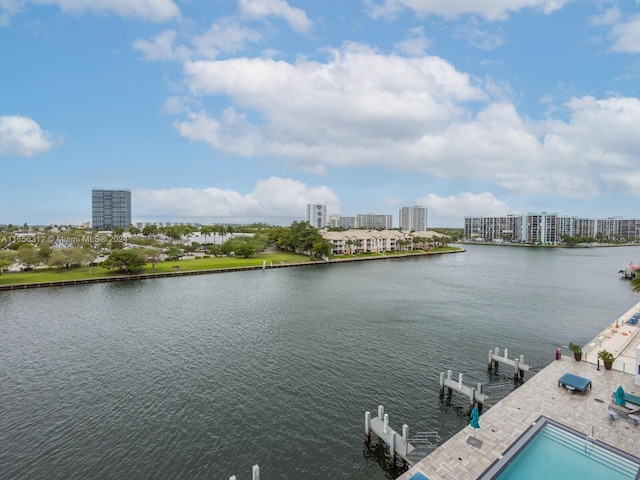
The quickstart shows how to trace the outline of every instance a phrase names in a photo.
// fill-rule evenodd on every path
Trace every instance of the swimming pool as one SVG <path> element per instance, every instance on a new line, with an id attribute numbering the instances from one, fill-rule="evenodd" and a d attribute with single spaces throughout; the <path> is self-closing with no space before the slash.
<path id="1" fill-rule="evenodd" d="M 586 440 L 586 436 L 546 417 L 540 417 L 504 454 L 502 458 L 492 464 L 478 479 L 485 480 L 531 480 L 555 478 L 566 480 L 602 479 L 613 480 L 640 480 L 640 459 L 593 439 Z"/>

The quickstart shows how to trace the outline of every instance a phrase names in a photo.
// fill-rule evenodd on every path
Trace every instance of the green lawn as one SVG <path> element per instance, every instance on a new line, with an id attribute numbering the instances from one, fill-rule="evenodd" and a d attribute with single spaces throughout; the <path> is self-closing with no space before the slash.
<path id="1" fill-rule="evenodd" d="M 308 256 L 287 252 L 272 253 L 257 255 L 251 258 L 229 257 L 191 258 L 177 261 L 167 261 L 159 263 L 153 268 L 149 263 L 139 274 L 164 273 L 179 271 L 210 270 L 230 268 L 253 267 L 260 267 L 266 260 L 267 266 L 271 265 L 312 262 Z M 129 274 L 117 271 L 110 271 L 98 266 L 67 269 L 38 269 L 26 272 L 6 272 L 0 275 L 0 285 L 9 285 L 100 278 L 114 277 Z M 350 258 L 365 258 L 380 257 L 389 255 L 400 256 L 413 252 L 390 252 L 386 254 L 376 254 L 372 253 L 355 255 L 345 255 L 332 257 L 336 260 Z M 461 249 L 456 247 L 443 247 L 437 249 L 429 250 L 428 254 L 459 250 Z"/>
<path id="2" fill-rule="evenodd" d="M 168 261 L 157 264 L 154 269 L 149 263 L 139 274 L 160 273 L 179 271 L 208 270 L 254 266 L 261 266 L 265 260 L 269 266 L 279 264 L 309 262 L 310 260 L 308 256 L 285 252 L 279 252 L 271 254 L 257 255 L 251 258 L 229 257 L 189 258 L 176 261 Z M 0 275 L 0 285 L 20 284 L 99 278 L 112 277 L 129 274 L 117 271 L 110 271 L 98 266 L 67 269 L 37 269 L 25 272 L 6 272 Z"/>

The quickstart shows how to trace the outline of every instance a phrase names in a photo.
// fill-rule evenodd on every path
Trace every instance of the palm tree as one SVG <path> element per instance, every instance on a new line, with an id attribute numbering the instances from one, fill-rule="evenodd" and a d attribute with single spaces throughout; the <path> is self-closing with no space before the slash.
<path id="1" fill-rule="evenodd" d="M 207 237 L 212 233 L 214 233 L 214 227 L 210 225 L 205 225 L 200 228 L 201 233 L 204 237 L 205 250 L 207 250 Z"/>
<path id="2" fill-rule="evenodd" d="M 217 228 L 217 232 L 222 238 L 222 243 L 224 243 L 224 237 L 226 236 L 227 232 L 227 228 L 224 227 L 226 226 L 220 225 Z"/>
<path id="3" fill-rule="evenodd" d="M 348 239 L 345 243 L 348 248 L 347 249 L 347 253 L 351 255 L 353 254 L 352 252 L 352 248 L 351 248 L 354 242 L 350 239 Z"/>

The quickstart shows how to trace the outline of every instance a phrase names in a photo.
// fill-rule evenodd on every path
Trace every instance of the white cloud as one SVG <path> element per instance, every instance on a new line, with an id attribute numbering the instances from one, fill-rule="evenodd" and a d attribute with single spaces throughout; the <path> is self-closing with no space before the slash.
<path id="1" fill-rule="evenodd" d="M 28 117 L 20 116 L 0 116 L 0 155 L 7 155 L 30 156 L 47 151 L 51 148 L 52 143 L 48 138 L 48 134 L 40 128 L 37 122 Z"/>
<path id="2" fill-rule="evenodd" d="M 371 167 L 419 174 L 442 179 L 485 182 L 514 195 L 557 194 L 576 199 L 584 199 L 615 188 L 614 177 L 618 174 L 634 175 L 640 171 L 640 136 L 636 134 L 640 119 L 640 99 L 627 97 L 599 99 L 589 97 L 575 98 L 553 114 L 564 114 L 567 120 L 550 119 L 536 122 L 522 117 L 510 99 L 513 95 L 508 85 L 498 85 L 489 77 L 482 86 L 442 59 L 434 56 L 404 57 L 383 54 L 360 44 L 348 44 L 333 52 L 325 62 L 302 60 L 292 63 L 262 58 L 239 58 L 217 61 L 185 62 L 185 80 L 195 103 L 208 96 L 225 96 L 231 105 L 218 113 L 203 108 L 191 109 L 182 101 L 184 115 L 173 124 L 182 136 L 194 142 L 205 142 L 213 148 L 238 157 L 275 157 L 285 159 L 301 170 L 323 175 L 332 167 Z"/>
<path id="3" fill-rule="evenodd" d="M 172 30 L 166 30 L 154 36 L 151 40 L 137 39 L 133 42 L 133 48 L 141 52 L 146 60 L 155 61 L 184 60 L 193 58 L 214 59 L 221 53 L 234 53 L 244 50 L 248 42 L 259 42 L 263 36 L 258 32 L 241 25 L 236 21 L 230 18 L 224 18 L 212 24 L 206 33 L 194 36 L 190 39 L 191 47 L 177 43 L 178 33 Z"/>
<path id="4" fill-rule="evenodd" d="M 230 221 L 240 221 L 244 219 L 286 219 L 286 223 L 296 219 L 304 219 L 306 215 L 306 205 L 310 203 L 326 204 L 330 211 L 339 211 L 339 202 L 337 197 L 327 186 L 311 187 L 299 181 L 276 177 L 257 181 L 253 191 L 245 194 L 236 191 L 213 188 L 198 189 L 188 188 L 177 188 L 161 190 L 137 189 L 132 191 L 137 211 L 151 219 L 160 217 L 167 218 L 190 218 L 211 221 L 225 219 L 235 219 Z"/>
<path id="5" fill-rule="evenodd" d="M 472 83 L 468 75 L 458 73 L 452 65 L 438 57 L 407 58 L 380 54 L 362 45 L 350 44 L 332 52 L 332 58 L 326 63 L 301 60 L 295 63 L 259 58 L 238 58 L 220 61 L 189 62 L 185 64 L 186 80 L 193 95 L 228 95 L 236 107 L 226 111 L 220 119 L 211 119 L 207 113 L 199 112 L 177 125 L 182 135 L 196 141 L 205 139 L 212 145 L 239 153 L 237 147 L 240 141 L 246 156 L 266 154 L 286 156 L 304 164 L 316 163 L 342 165 L 357 163 L 371 163 L 375 158 L 387 165 L 389 160 L 375 152 L 384 150 L 385 145 L 413 141 L 427 131 L 440 129 L 466 113 L 458 104 L 485 99 L 485 94 Z M 253 112 L 264 120 L 259 124 L 249 122 L 241 110 Z M 212 127 L 212 131 L 202 130 L 205 125 Z"/>
<path id="6" fill-rule="evenodd" d="M 510 13 L 519 11 L 526 8 L 533 8 L 538 9 L 548 14 L 561 8 L 572 0 L 493 0 L 489 1 L 467 0 L 383 0 L 380 4 L 373 0 L 367 0 L 366 3 L 369 7 L 370 14 L 375 18 L 392 16 L 404 9 L 411 9 L 420 17 L 428 15 L 438 15 L 450 18 L 465 14 L 477 14 L 490 21 L 507 19 Z"/>
<path id="7" fill-rule="evenodd" d="M 424 55 L 430 43 L 428 39 L 424 35 L 424 27 L 421 26 L 409 29 L 407 37 L 404 41 L 396 42 L 394 45 L 395 50 L 411 56 L 420 56 Z"/>
<path id="8" fill-rule="evenodd" d="M 235 53 L 244 50 L 247 42 L 257 42 L 262 39 L 262 35 L 258 32 L 242 25 L 230 18 L 224 18 L 212 24 L 208 32 L 193 39 L 193 45 L 199 53 L 201 57 L 210 58 L 215 58 L 219 52 L 230 53 Z"/>
<path id="9" fill-rule="evenodd" d="M 246 17 L 259 19 L 270 16 L 280 17 L 287 21 L 293 30 L 303 33 L 307 32 L 312 28 L 312 23 L 302 9 L 292 7 L 284 0 L 239 0 L 241 14 Z"/>
<path id="10" fill-rule="evenodd" d="M 0 2 L 0 22 L 4 15 L 18 14 L 23 7 L 29 4 L 50 5 L 58 7 L 66 13 L 79 14 L 87 12 L 115 14 L 127 18 L 131 17 L 153 22 L 162 22 L 180 17 L 180 10 L 172 0 L 7 0 Z"/>
<path id="11" fill-rule="evenodd" d="M 10 21 L 11 17 L 21 12 L 24 6 L 23 0 L 0 0 L 0 27 L 4 27 L 8 26 Z"/>
<path id="12" fill-rule="evenodd" d="M 454 37 L 460 39 L 466 40 L 470 46 L 484 50 L 492 50 L 504 44 L 504 37 L 500 34 L 492 33 L 479 28 L 477 20 L 472 19 L 464 24 L 458 25 L 454 30 Z"/>
<path id="13" fill-rule="evenodd" d="M 446 197 L 442 197 L 432 194 L 427 195 L 419 199 L 417 203 L 426 207 L 428 212 L 428 223 L 430 227 L 446 226 L 451 225 L 462 225 L 465 216 L 503 216 L 512 213 L 519 213 L 508 207 L 503 201 L 495 197 L 492 193 L 486 192 L 475 194 L 468 192 L 464 192 L 459 194 Z"/>
<path id="14" fill-rule="evenodd" d="M 621 20 L 622 14 L 617 6 L 611 8 L 607 10 L 601 14 L 593 16 L 590 21 L 591 25 L 596 26 L 608 26 L 617 24 Z"/>
<path id="15" fill-rule="evenodd" d="M 580 188 L 587 195 L 596 193 L 601 189 L 615 191 L 622 185 L 632 185 L 626 181 L 621 184 L 617 178 L 624 176 L 631 178 L 640 173 L 638 153 L 640 149 L 640 138 L 637 134 L 637 126 L 640 121 L 640 100 L 636 98 L 612 98 L 600 100 L 588 96 L 574 99 L 567 103 L 570 114 L 569 122 L 553 123 L 544 126 L 548 131 L 544 139 L 545 151 L 548 157 L 562 165 L 566 183 L 575 182 L 575 188 Z M 629 193 L 637 195 L 639 190 L 630 189 Z M 562 188 L 571 188 L 568 184 Z"/>
<path id="16" fill-rule="evenodd" d="M 143 39 L 138 39 L 133 42 L 133 48 L 139 51 L 143 54 L 145 59 L 152 61 L 167 61 L 181 58 L 185 59 L 190 57 L 190 51 L 185 46 L 175 46 L 174 44 L 178 34 L 172 30 L 165 30 L 157 35 L 150 41 Z"/>
<path id="17" fill-rule="evenodd" d="M 640 15 L 636 15 L 631 17 L 628 21 L 614 25 L 611 31 L 611 36 L 614 40 L 611 49 L 615 51 L 631 53 L 640 53 Z"/>

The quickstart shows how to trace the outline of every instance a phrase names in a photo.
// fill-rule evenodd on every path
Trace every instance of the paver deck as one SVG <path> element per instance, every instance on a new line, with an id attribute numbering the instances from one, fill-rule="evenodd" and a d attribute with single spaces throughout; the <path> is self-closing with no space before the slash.
<path id="1" fill-rule="evenodd" d="M 638 456 L 640 441 L 640 427 L 629 421 L 611 420 L 607 412 L 612 400 L 612 392 L 620 385 L 631 394 L 640 395 L 640 386 L 635 384 L 635 376 L 628 370 L 605 370 L 602 363 L 597 371 L 596 355 L 587 355 L 588 361 L 577 362 L 571 357 L 565 356 L 549 365 L 480 417 L 480 428 L 475 433 L 477 439 L 483 442 L 479 448 L 466 441 L 473 436 L 473 428 L 467 426 L 403 475 L 397 480 L 409 480 L 413 474 L 420 472 L 430 480 L 476 479 L 541 415 L 551 418 L 585 434 L 590 433 L 593 426 L 595 438 L 632 455 Z M 613 332 L 611 338 L 595 339 L 592 352 L 603 348 L 617 350 L 616 355 L 635 362 L 635 352 L 640 339 L 640 333 L 636 327 L 633 331 L 617 338 Z M 574 393 L 558 385 L 558 380 L 565 372 L 591 379 L 593 388 L 581 394 Z M 626 318 L 640 309 L 640 303 L 620 318 Z M 623 331 L 629 332 L 628 325 Z"/>

